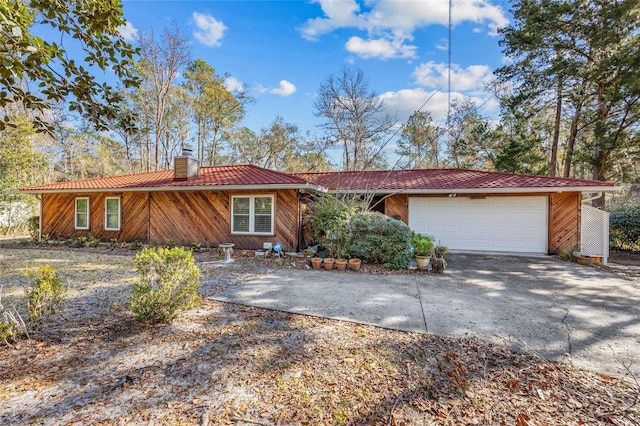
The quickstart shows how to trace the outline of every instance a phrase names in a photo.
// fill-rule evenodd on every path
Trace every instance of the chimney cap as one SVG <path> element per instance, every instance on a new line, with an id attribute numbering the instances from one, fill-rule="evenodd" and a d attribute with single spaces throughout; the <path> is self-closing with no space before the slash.
<path id="1" fill-rule="evenodd" d="M 192 156 L 193 152 L 193 151 L 192 147 L 188 145 L 184 145 L 182 149 L 182 156 Z"/>

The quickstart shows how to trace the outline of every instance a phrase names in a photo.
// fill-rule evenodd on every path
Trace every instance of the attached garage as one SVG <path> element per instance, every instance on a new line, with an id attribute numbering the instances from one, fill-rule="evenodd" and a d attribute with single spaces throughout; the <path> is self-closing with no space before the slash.
<path id="1" fill-rule="evenodd" d="M 408 224 L 414 231 L 433 236 L 436 242 L 455 250 L 507 251 L 512 252 L 546 253 L 548 238 L 548 196 L 523 196 L 519 197 L 505 196 L 475 198 L 461 196 L 457 197 L 408 197 Z"/>

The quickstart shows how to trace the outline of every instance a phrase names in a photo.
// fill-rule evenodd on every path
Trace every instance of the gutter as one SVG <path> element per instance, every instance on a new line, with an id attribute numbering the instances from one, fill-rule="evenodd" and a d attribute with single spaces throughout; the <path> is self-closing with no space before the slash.
<path id="1" fill-rule="evenodd" d="M 462 194 L 493 194 L 550 193 L 575 192 L 585 192 L 590 193 L 597 192 L 601 193 L 606 192 L 615 192 L 623 189 L 618 186 L 595 186 L 593 187 L 542 187 L 528 188 L 524 187 L 516 188 L 465 188 L 435 189 L 383 190 L 372 190 L 368 189 L 362 190 L 330 190 L 331 193 L 360 194 L 370 193 L 383 194 L 408 194 L 423 195 L 428 194 L 439 195 Z"/>
<path id="2" fill-rule="evenodd" d="M 274 190 L 289 189 L 306 190 L 321 191 L 323 188 L 309 184 L 305 185 L 293 184 L 264 184 L 260 185 L 225 185 L 209 186 L 205 185 L 197 186 L 172 186 L 150 187 L 133 187 L 111 188 L 88 188 L 76 189 L 72 188 L 58 189 L 36 189 L 32 190 L 26 189 L 20 189 L 19 192 L 29 194 L 35 194 L 76 193 L 102 193 L 125 192 L 165 192 L 188 191 L 235 191 Z"/>

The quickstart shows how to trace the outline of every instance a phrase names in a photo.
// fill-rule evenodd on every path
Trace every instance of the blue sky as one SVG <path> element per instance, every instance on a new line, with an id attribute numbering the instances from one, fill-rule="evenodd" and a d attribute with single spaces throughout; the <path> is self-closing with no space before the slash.
<path id="1" fill-rule="evenodd" d="M 448 19 L 448 0 L 368 0 L 192 1 L 160 1 L 124 0 L 123 7 L 128 24 L 120 33 L 132 41 L 136 33 L 161 33 L 164 28 L 178 27 L 183 35 L 190 39 L 193 57 L 203 59 L 215 68 L 218 74 L 230 73 L 229 86 L 244 85 L 256 102 L 249 106 L 244 124 L 256 131 L 268 126 L 277 115 L 304 131 L 318 132 L 317 125 L 322 121 L 313 115 L 314 94 L 330 74 L 337 74 L 344 65 L 360 68 L 369 79 L 371 89 L 383 98 L 389 113 L 398 115 L 400 123 L 430 99 L 425 108 L 437 119 L 445 118 L 447 109 Z M 467 95 L 484 104 L 483 115 L 497 119 L 497 101 L 483 88 L 492 77 L 492 70 L 504 63 L 496 29 L 509 24 L 508 2 L 495 2 L 488 0 L 453 0 L 452 65 L 452 99 Z"/>

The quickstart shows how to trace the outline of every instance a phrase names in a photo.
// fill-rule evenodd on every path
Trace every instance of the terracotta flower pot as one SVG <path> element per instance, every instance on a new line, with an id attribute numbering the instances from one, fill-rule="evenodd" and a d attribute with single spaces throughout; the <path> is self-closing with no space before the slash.
<path id="1" fill-rule="evenodd" d="M 337 259 L 335 262 L 336 269 L 339 271 L 345 271 L 347 267 L 348 261 L 345 259 Z"/>
<path id="2" fill-rule="evenodd" d="M 594 259 L 592 257 L 588 256 L 577 256 L 576 260 L 578 264 L 589 266 L 593 263 Z"/>
<path id="3" fill-rule="evenodd" d="M 315 257 L 311 258 L 311 265 L 314 270 L 320 270 L 322 266 L 322 262 L 323 262 L 322 258 L 318 257 Z"/>
<path id="4" fill-rule="evenodd" d="M 354 271 L 359 271 L 359 270 L 361 266 L 361 259 L 355 258 L 353 258 L 348 261 L 348 262 L 350 270 L 356 272 Z"/>
<path id="5" fill-rule="evenodd" d="M 323 260 L 325 270 L 333 270 L 335 263 L 335 259 L 333 258 L 325 258 L 324 261 Z"/>

